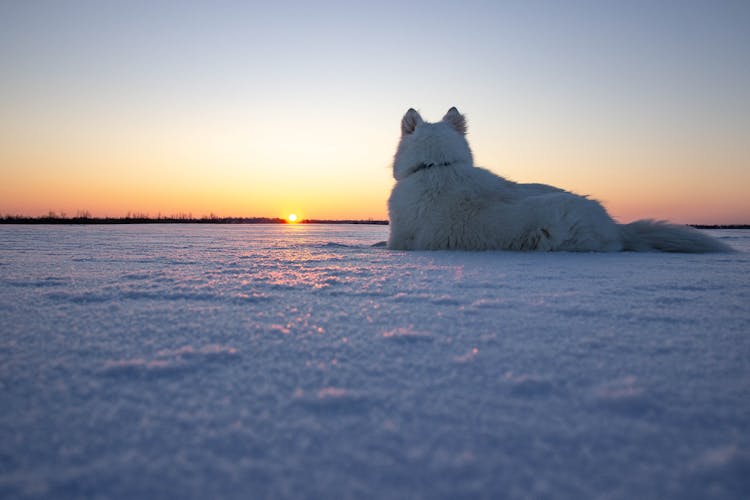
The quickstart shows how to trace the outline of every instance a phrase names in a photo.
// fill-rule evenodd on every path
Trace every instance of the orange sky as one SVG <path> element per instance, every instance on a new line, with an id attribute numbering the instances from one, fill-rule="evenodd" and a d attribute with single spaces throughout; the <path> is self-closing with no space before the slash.
<path id="1" fill-rule="evenodd" d="M 65 132 L 60 136 L 15 137 L 0 149 L 0 163 L 14 167 L 4 169 L 0 197 L 0 214 L 42 215 L 54 210 L 72 215 L 83 209 L 97 216 L 122 216 L 129 212 L 169 215 L 174 214 L 281 217 L 294 212 L 305 218 L 360 219 L 387 219 L 386 202 L 393 182 L 389 166 L 398 137 L 399 109 L 378 117 L 380 131 L 356 122 L 339 132 L 311 121 L 296 120 L 295 127 L 311 132 L 291 134 L 268 126 L 261 139 L 252 128 L 217 134 L 211 126 L 184 137 L 165 137 L 147 128 L 145 132 L 114 131 L 115 138 L 93 129 L 90 135 Z M 712 143 L 707 153 L 699 143 L 665 150 L 644 143 L 604 144 L 591 148 L 585 139 L 562 133 L 555 137 L 548 128 L 536 138 L 533 131 L 494 136 L 490 116 L 480 116 L 485 123 L 476 124 L 469 110 L 469 137 L 478 164 L 516 181 L 549 183 L 600 199 L 617 219 L 627 221 L 648 216 L 688 223 L 747 223 L 750 210 L 746 188 L 750 183 L 744 155 Z M 426 115 L 441 116 L 442 110 Z"/>

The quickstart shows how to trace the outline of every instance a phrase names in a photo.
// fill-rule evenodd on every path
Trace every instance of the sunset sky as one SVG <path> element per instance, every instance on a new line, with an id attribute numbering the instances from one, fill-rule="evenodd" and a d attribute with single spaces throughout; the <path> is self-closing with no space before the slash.
<path id="1" fill-rule="evenodd" d="M 437 120 L 453 105 L 467 115 L 470 141 L 477 164 L 516 181 L 552 184 L 600 199 L 621 222 L 649 216 L 687 223 L 749 223 L 750 214 L 750 1 L 463 1 L 459 2 L 409 1 L 129 1 L 2 0 L 0 8 L 0 215 L 88 211 L 95 216 L 122 216 L 129 213 L 281 217 L 293 212 L 305 218 L 387 219 L 386 201 L 393 183 L 390 168 L 404 111 L 413 106 L 428 120 Z"/>

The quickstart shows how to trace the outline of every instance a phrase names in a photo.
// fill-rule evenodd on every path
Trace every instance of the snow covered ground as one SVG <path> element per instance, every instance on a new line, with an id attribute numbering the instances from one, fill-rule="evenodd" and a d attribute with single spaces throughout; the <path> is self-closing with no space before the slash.
<path id="1" fill-rule="evenodd" d="M 723 255 L 394 252 L 368 246 L 387 237 L 387 226 L 257 225 L 152 225 L 144 226 L 0 226 L 0 498 L 166 498 L 311 499 L 604 498 L 623 499 L 748 498 L 750 494 L 750 231 L 713 231 L 741 252 Z"/>

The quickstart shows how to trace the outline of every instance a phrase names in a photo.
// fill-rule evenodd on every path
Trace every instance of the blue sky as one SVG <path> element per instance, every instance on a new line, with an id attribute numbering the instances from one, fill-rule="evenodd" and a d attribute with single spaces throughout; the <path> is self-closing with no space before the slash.
<path id="1" fill-rule="evenodd" d="M 385 203 L 392 181 L 388 168 L 398 137 L 400 117 L 409 106 L 419 109 L 427 119 L 437 119 L 454 104 L 468 116 L 471 146 L 478 163 L 515 180 L 547 182 L 603 199 L 614 215 L 626 219 L 650 216 L 686 221 L 746 222 L 750 211 L 745 192 L 750 173 L 750 2 L 667 1 L 645 2 L 147 2 L 5 1 L 0 6 L 0 170 L 9 181 L 0 192 L 0 213 L 89 210 L 116 216 L 125 210 L 270 215 L 293 210 L 315 217 L 385 217 Z"/>

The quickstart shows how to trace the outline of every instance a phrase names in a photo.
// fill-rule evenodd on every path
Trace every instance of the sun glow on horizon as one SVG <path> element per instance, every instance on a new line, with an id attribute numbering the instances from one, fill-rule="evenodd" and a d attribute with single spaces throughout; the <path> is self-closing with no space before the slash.
<path id="1" fill-rule="evenodd" d="M 298 217 L 296 214 L 292 213 L 287 216 L 287 221 L 290 223 L 295 223 L 298 221 Z"/>

